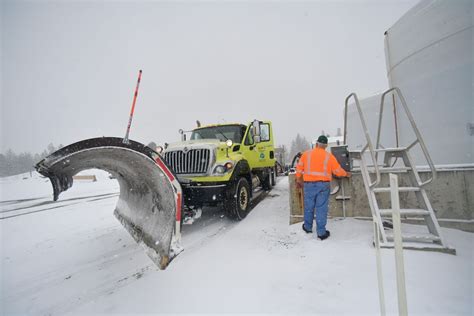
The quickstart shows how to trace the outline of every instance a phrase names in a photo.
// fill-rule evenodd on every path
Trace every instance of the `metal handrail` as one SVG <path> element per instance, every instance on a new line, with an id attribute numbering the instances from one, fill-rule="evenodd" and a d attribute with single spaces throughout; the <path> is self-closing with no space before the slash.
<path id="1" fill-rule="evenodd" d="M 399 98 L 402 104 L 404 110 L 408 118 L 414 132 L 416 136 L 416 140 L 406 148 L 409 150 L 415 145 L 419 143 L 426 160 L 430 168 L 431 174 L 431 178 L 418 184 L 421 186 L 424 186 L 436 179 L 437 175 L 436 169 L 432 160 L 429 154 L 428 150 L 420 133 L 412 115 L 408 107 L 405 99 L 403 95 L 398 87 L 394 87 L 389 89 L 382 94 L 380 108 L 379 117 L 379 121 L 377 133 L 376 149 L 379 149 L 380 143 L 380 138 L 382 121 L 385 96 L 391 92 L 395 91 Z"/>
<path id="2" fill-rule="evenodd" d="M 367 143 L 361 151 L 361 156 L 368 149 L 374 166 L 376 177 L 375 182 L 369 179 L 370 183 L 369 185 L 371 188 L 379 184 L 380 180 L 380 173 L 375 155 L 375 154 L 370 136 L 364 116 L 356 93 L 352 93 L 346 97 L 345 101 L 344 122 L 344 144 L 347 144 L 347 116 L 348 102 L 352 96 L 353 97 L 359 114 L 360 119 Z"/>

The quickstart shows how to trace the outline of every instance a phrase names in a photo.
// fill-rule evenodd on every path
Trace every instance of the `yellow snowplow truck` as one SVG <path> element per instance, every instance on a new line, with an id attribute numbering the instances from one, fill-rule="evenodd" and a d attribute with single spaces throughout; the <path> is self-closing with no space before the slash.
<path id="1" fill-rule="evenodd" d="M 120 186 L 120 193 L 114 214 L 137 242 L 144 247 L 147 254 L 160 269 L 165 269 L 174 257 L 183 250 L 180 244 L 180 228 L 183 210 L 195 210 L 205 205 L 223 202 L 230 217 L 241 219 L 247 215 L 253 190 L 257 186 L 262 185 L 268 190 L 274 182 L 274 168 L 275 164 L 271 123 L 256 120 L 248 125 L 230 124 L 210 126 L 196 129 L 192 132 L 190 140 L 168 146 L 162 156 L 152 149 L 140 143 L 126 139 L 111 137 L 104 137 L 84 140 L 64 147 L 40 161 L 35 167 L 39 173 L 49 178 L 52 184 L 54 200 L 58 199 L 61 192 L 68 190 L 73 184 L 73 176 L 84 170 L 94 168 L 105 170 L 112 174 L 117 180 Z"/>
<path id="2" fill-rule="evenodd" d="M 165 149 L 159 148 L 165 160 L 177 176 L 183 190 L 184 200 L 184 221 L 199 217 L 203 206 L 222 204 L 228 217 L 239 220 L 244 219 L 249 210 L 250 201 L 254 191 L 257 187 L 261 187 L 265 190 L 270 190 L 275 183 L 276 158 L 275 160 L 273 132 L 271 122 L 255 120 L 247 125 L 237 123 L 200 126 L 189 132 L 191 136 L 186 141 L 186 135 L 181 129 L 182 141 L 169 145 Z"/>

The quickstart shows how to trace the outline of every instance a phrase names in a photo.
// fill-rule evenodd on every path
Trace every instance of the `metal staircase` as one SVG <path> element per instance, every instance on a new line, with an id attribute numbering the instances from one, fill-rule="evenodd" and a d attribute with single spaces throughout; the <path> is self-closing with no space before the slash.
<path id="1" fill-rule="evenodd" d="M 420 133 L 401 92 L 398 88 L 391 88 L 383 93 L 381 97 L 376 147 L 373 146 L 364 115 L 357 96 L 354 92 L 348 96 L 345 101 L 344 141 L 347 145 L 347 110 L 349 101 L 352 97 L 358 112 L 363 131 L 365 135 L 366 143 L 361 150 L 355 150 L 349 151 L 350 158 L 359 163 L 360 169 L 374 222 L 380 231 L 378 235 L 380 247 L 385 248 L 394 248 L 393 234 L 390 234 L 390 228 L 385 225 L 392 216 L 392 208 L 381 209 L 379 205 L 379 196 L 383 194 L 390 194 L 391 190 L 389 184 L 388 177 L 389 173 L 408 175 L 408 185 L 398 187 L 398 192 L 413 192 L 420 208 L 403 208 L 399 210 L 402 218 L 419 221 L 426 225 L 427 232 L 422 233 L 418 232 L 412 233 L 402 232 L 403 245 L 405 249 L 410 249 L 438 251 L 455 254 L 455 249 L 448 246 L 442 236 L 439 224 L 426 192 L 425 187 L 436 178 L 436 170 Z M 384 148 L 380 143 L 380 139 L 385 98 L 388 94 L 397 95 L 401 103 L 402 107 L 410 123 L 416 139 L 408 146 L 404 147 L 398 146 L 398 134 L 397 138 L 397 148 Z M 423 181 L 410 154 L 410 149 L 419 144 L 430 170 L 430 177 Z M 379 156 L 383 158 L 379 163 Z M 386 187 L 380 184 L 387 183 Z M 396 162 L 400 162 L 395 168 Z"/>

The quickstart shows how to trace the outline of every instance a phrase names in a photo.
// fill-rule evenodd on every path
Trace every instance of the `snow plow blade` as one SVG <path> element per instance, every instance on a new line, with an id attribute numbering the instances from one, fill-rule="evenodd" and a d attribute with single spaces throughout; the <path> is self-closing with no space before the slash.
<path id="1" fill-rule="evenodd" d="M 180 228 L 182 197 L 181 187 L 171 170 L 155 151 L 138 142 L 129 141 L 126 145 L 121 138 L 104 137 L 85 140 L 67 146 L 53 153 L 38 163 L 35 167 L 38 172 L 51 180 L 55 202 L 61 193 L 73 185 L 73 176 L 83 170 L 94 168 L 105 170 L 110 173 L 118 180 L 120 187 L 120 194 L 114 214 L 135 240 L 145 248 L 147 254 L 160 269 L 165 269 L 173 258 L 181 252 L 180 241 Z"/>

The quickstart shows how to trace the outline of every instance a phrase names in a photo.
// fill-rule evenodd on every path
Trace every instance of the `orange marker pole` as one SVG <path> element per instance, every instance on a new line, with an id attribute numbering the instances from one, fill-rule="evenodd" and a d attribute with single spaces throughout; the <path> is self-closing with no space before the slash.
<path id="1" fill-rule="evenodd" d="M 123 143 L 128 144 L 129 142 L 129 134 L 133 117 L 135 108 L 136 100 L 138 95 L 138 91 L 141 79 L 142 71 L 143 70 L 139 70 L 139 74 L 137 83 L 136 87 L 132 104 L 132 108 L 131 108 L 129 120 L 126 132 L 125 138 L 123 139 Z"/>

